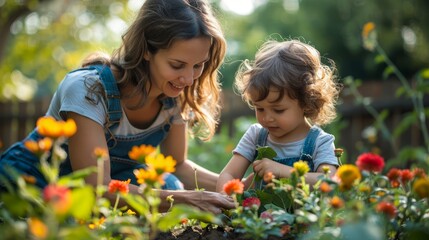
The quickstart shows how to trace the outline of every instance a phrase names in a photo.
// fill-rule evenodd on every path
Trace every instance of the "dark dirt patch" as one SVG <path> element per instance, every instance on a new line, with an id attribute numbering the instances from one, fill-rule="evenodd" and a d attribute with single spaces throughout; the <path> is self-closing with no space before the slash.
<path id="1" fill-rule="evenodd" d="M 156 240 L 252 240 L 254 239 L 245 238 L 239 234 L 233 232 L 225 229 L 221 227 L 214 228 L 208 227 L 204 229 L 197 227 L 188 227 L 179 231 L 173 232 L 163 232 L 157 235 Z M 290 240 L 291 238 L 271 236 L 266 240 L 283 240 L 287 239 Z"/>

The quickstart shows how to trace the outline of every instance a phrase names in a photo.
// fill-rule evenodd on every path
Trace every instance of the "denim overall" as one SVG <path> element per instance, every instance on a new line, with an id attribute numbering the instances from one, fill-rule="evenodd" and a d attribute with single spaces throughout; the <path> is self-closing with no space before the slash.
<path id="1" fill-rule="evenodd" d="M 130 179 L 133 184 L 138 184 L 136 179 L 133 173 L 134 169 L 146 168 L 145 164 L 142 164 L 130 159 L 127 154 L 133 146 L 140 146 L 141 144 L 157 146 L 164 140 L 168 133 L 171 119 L 166 121 L 164 124 L 150 130 L 151 131 L 129 136 L 112 136 L 111 132 L 118 126 L 122 115 L 122 111 L 120 103 L 120 93 L 118 89 L 114 78 L 109 67 L 98 65 L 86 67 L 74 71 L 87 70 L 97 70 L 105 90 L 108 102 L 109 130 L 104 132 L 109 150 L 111 170 L 111 178 L 124 181 Z M 27 150 L 23 143 L 27 140 L 32 139 L 36 141 L 42 138 L 35 129 L 25 140 L 14 145 L 0 157 L 0 175 L 7 175 L 3 167 L 5 165 L 10 165 L 20 172 L 34 176 L 37 180 L 36 185 L 42 188 L 48 184 L 38 169 L 39 160 L 34 154 Z M 173 174 L 166 174 L 164 178 L 165 184 L 162 189 L 183 189 L 183 185 Z M 72 172 L 72 169 L 69 157 L 61 164 L 60 171 L 60 176 L 66 175 Z M 163 98 L 162 103 L 163 109 L 168 109 L 175 106 L 175 101 L 171 98 Z M 61 146 L 68 152 L 68 145 Z"/>
<path id="2" fill-rule="evenodd" d="M 294 163 L 300 160 L 306 161 L 307 162 L 311 172 L 314 172 L 314 165 L 312 156 L 315 148 L 315 143 L 321 129 L 316 126 L 312 126 L 308 134 L 305 139 L 303 147 L 301 151 L 301 156 L 285 157 L 287 158 L 274 157 L 273 160 L 284 165 L 293 166 Z M 257 142 L 257 146 L 266 146 L 268 134 L 268 129 L 262 128 L 258 136 Z M 255 153 L 255 159 L 257 154 L 257 150 Z"/>

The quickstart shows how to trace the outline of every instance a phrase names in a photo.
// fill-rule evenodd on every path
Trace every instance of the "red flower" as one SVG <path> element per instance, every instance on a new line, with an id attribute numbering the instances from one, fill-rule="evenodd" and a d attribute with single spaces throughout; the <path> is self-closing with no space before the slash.
<path id="1" fill-rule="evenodd" d="M 417 168 L 413 169 L 413 174 L 416 178 L 420 179 L 421 178 L 426 178 L 426 174 L 424 170 L 420 168 Z"/>
<path id="2" fill-rule="evenodd" d="M 251 197 L 244 199 L 242 205 L 245 208 L 254 208 L 258 209 L 260 207 L 261 203 L 259 198 L 255 197 Z"/>
<path id="3" fill-rule="evenodd" d="M 67 213 L 67 212 L 71 206 L 72 201 L 70 188 L 69 190 L 66 186 L 60 186 L 52 184 L 50 184 L 43 189 L 43 197 L 44 201 L 50 204 L 53 208 L 55 212 L 59 214 L 63 214 Z"/>
<path id="4" fill-rule="evenodd" d="M 368 171 L 377 172 L 381 172 L 384 166 L 384 159 L 380 156 L 376 154 L 370 153 L 364 153 L 359 156 L 356 162 L 356 164 L 361 171 L 365 170 Z"/>
<path id="5" fill-rule="evenodd" d="M 412 172 L 408 169 L 405 169 L 401 171 L 401 178 L 402 184 L 406 184 L 407 183 L 411 180 L 412 180 L 414 176 Z"/>
<path id="6" fill-rule="evenodd" d="M 391 168 L 387 174 L 387 176 L 393 188 L 399 187 L 400 184 L 401 170 L 396 168 Z"/>
<path id="7" fill-rule="evenodd" d="M 244 184 L 238 179 L 233 179 L 224 184 L 223 188 L 224 192 L 228 195 L 237 194 L 242 194 L 244 189 Z"/>
<path id="8" fill-rule="evenodd" d="M 393 218 L 396 216 L 396 210 L 395 206 L 391 203 L 387 202 L 380 202 L 376 207 L 376 211 L 379 212 L 383 213 L 387 216 L 392 219 Z"/>
<path id="9" fill-rule="evenodd" d="M 395 181 L 399 180 L 399 179 L 401 175 L 401 170 L 396 168 L 392 168 L 392 170 L 391 168 L 387 174 L 387 178 L 388 176 L 389 181 Z"/>
<path id="10" fill-rule="evenodd" d="M 108 192 L 111 193 L 122 192 L 120 193 L 126 194 L 129 192 L 129 188 L 130 178 L 128 181 L 112 180 L 110 182 L 108 188 Z"/>

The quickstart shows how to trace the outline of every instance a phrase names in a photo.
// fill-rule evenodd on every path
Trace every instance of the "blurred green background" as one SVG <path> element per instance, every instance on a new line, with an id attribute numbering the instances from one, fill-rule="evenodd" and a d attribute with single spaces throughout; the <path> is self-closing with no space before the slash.
<path id="1" fill-rule="evenodd" d="M 389 83 L 381 77 L 385 66 L 373 63 L 375 56 L 362 48 L 361 32 L 364 23 L 371 21 L 377 25 L 378 39 L 391 59 L 408 79 L 412 79 L 415 73 L 428 67 L 429 51 L 429 13 L 429 1 L 422 0 L 210 0 L 217 16 L 224 30 L 228 43 L 227 57 L 221 69 L 224 92 L 228 94 L 231 90 L 235 72 L 243 59 L 252 59 L 259 46 L 270 37 L 279 38 L 298 38 L 316 47 L 324 58 L 330 58 L 336 62 L 340 81 L 349 76 L 366 81 Z M 122 34 L 144 1 L 136 0 L 106 0 L 100 1 L 84 0 L 0 0 L 0 102 L 19 101 L 33 101 L 53 94 L 58 84 L 67 72 L 79 66 L 82 59 L 92 51 L 101 50 L 111 53 L 119 45 Z M 202 143 L 196 140 L 191 140 L 190 158 L 201 162 L 214 171 L 220 171 L 231 155 L 231 151 L 248 125 L 253 122 L 251 111 L 243 104 L 236 103 L 237 98 L 225 102 L 225 111 L 233 109 L 229 104 L 238 104 L 241 110 L 239 114 L 251 118 L 239 118 L 235 115 L 224 114 L 234 119 L 220 126 L 219 133 L 210 143 Z M 337 136 L 338 142 L 352 124 L 339 119 L 335 124 L 328 126 L 328 130 Z M 394 97 L 391 91 L 384 91 L 385 97 Z M 368 121 L 361 129 L 374 124 Z M 7 113 L 0 108 L 0 117 Z M 339 141 L 338 146 L 344 145 Z"/>

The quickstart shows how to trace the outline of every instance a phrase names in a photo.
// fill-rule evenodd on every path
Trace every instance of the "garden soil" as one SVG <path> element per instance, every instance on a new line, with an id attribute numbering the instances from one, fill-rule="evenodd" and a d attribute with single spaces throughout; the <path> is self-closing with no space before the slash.
<path id="1" fill-rule="evenodd" d="M 156 240 L 254 240 L 251 238 L 245 238 L 239 234 L 227 231 L 220 227 L 216 228 L 212 228 L 208 227 L 204 229 L 197 227 L 188 227 L 179 231 L 174 232 L 163 232 L 157 235 Z M 267 240 L 289 240 L 292 238 L 270 236 Z"/>

